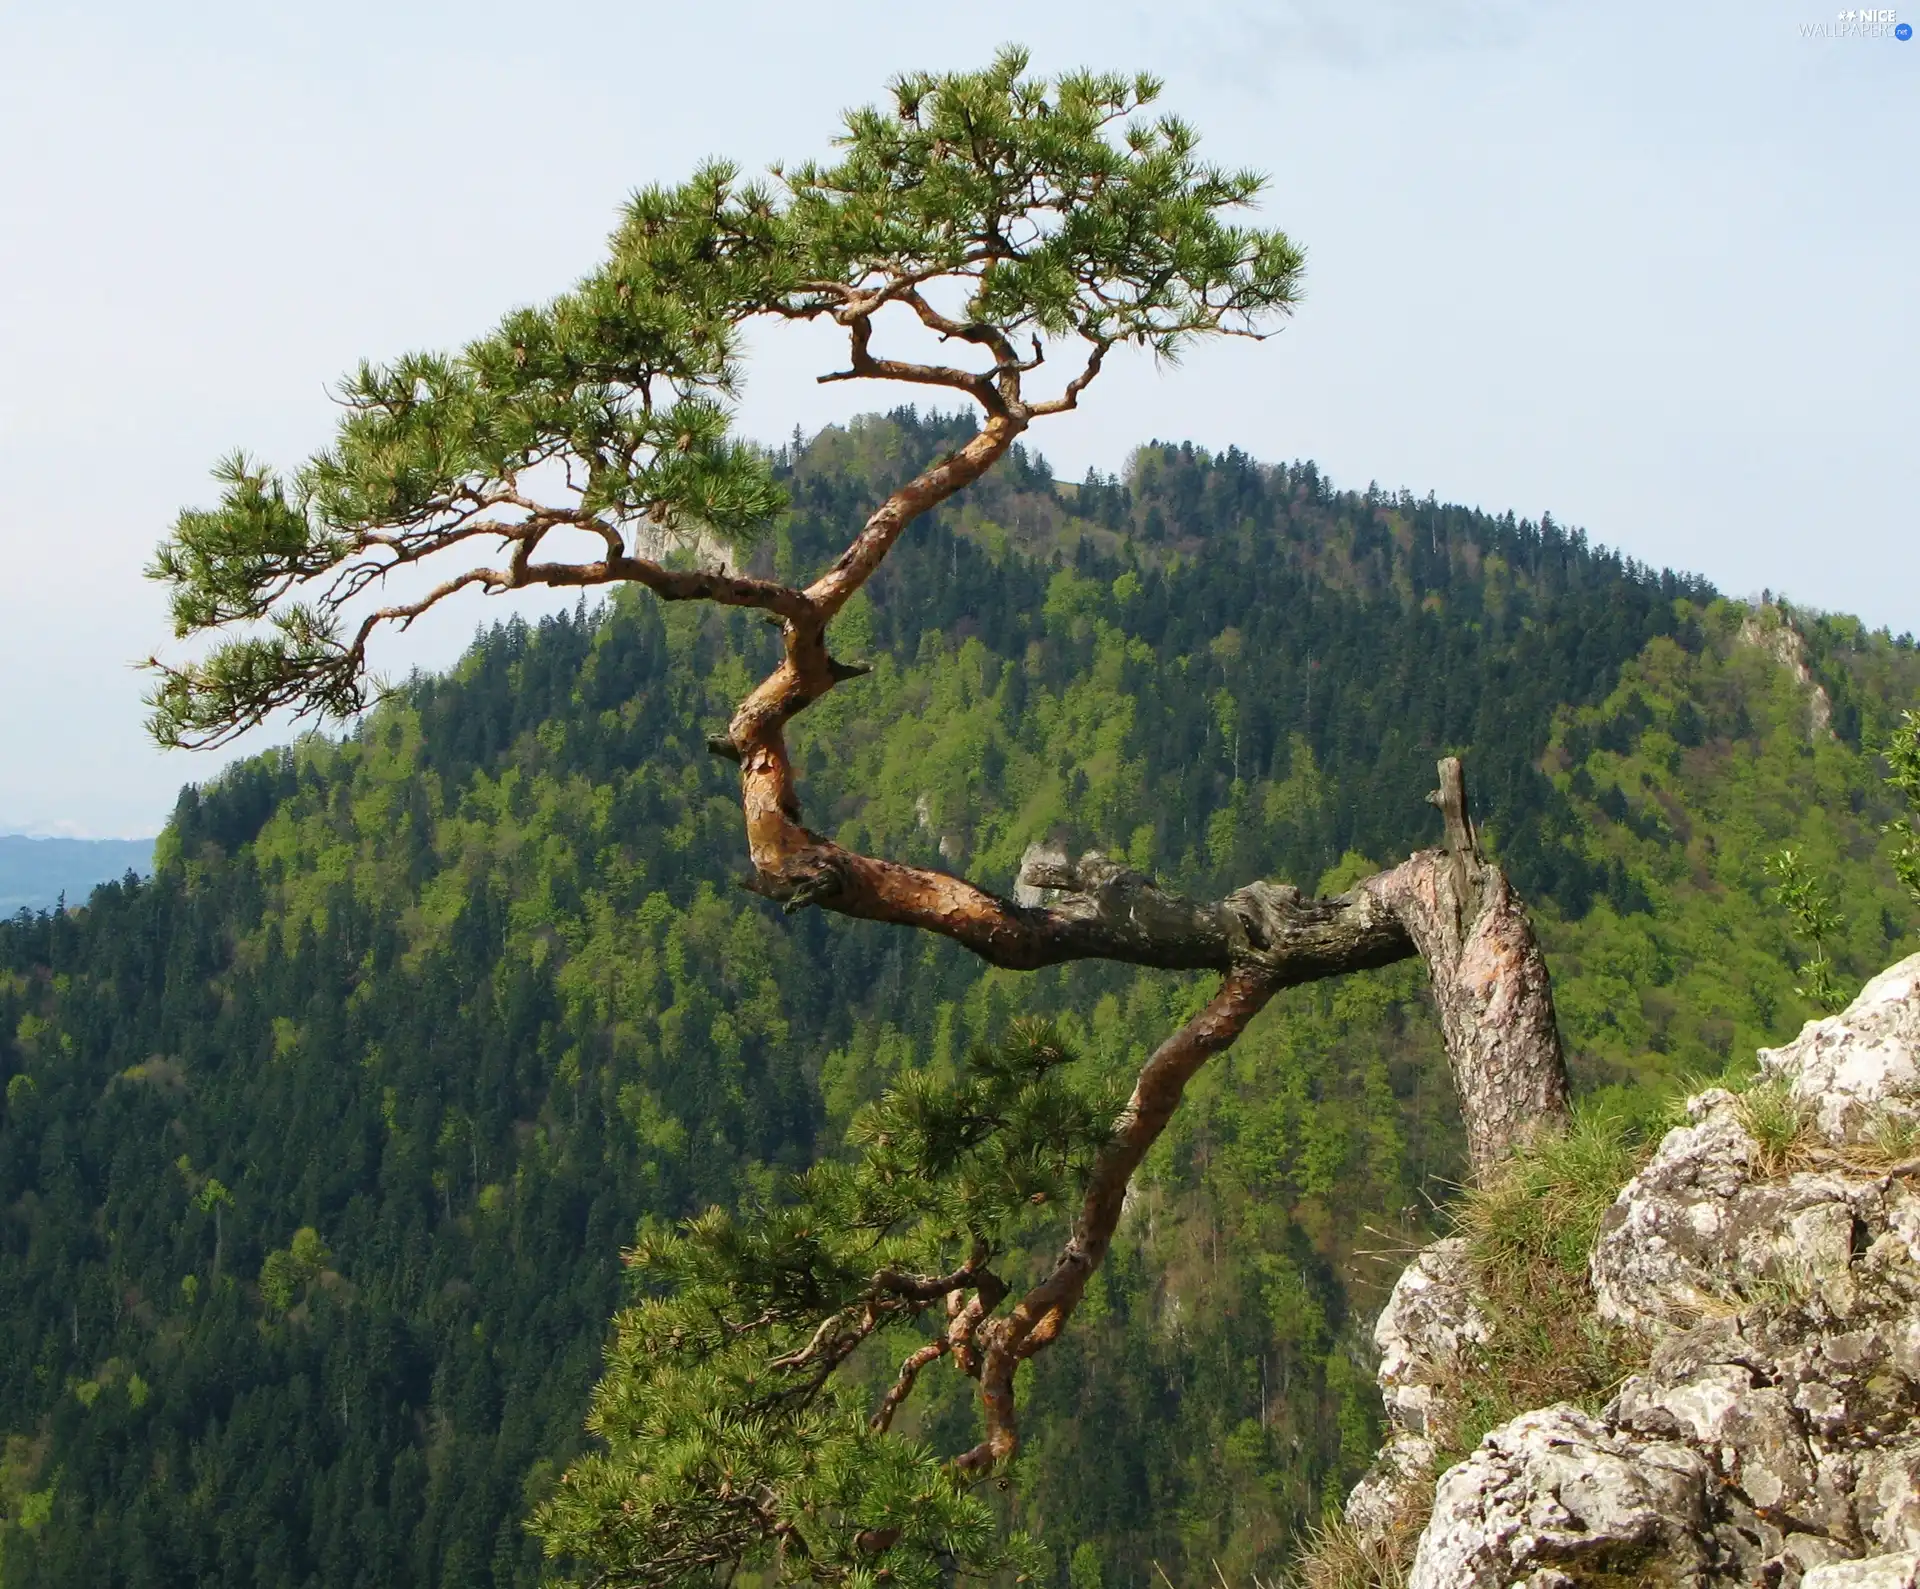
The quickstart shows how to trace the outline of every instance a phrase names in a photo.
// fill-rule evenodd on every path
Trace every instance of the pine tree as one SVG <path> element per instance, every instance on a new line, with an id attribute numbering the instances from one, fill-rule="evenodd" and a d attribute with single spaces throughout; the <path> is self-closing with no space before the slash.
<path id="1" fill-rule="evenodd" d="M 1019 1450 L 1015 1372 L 1061 1336 L 1108 1251 L 1134 1174 L 1177 1110 L 1185 1086 L 1284 986 L 1425 956 L 1478 1167 L 1564 1117 L 1566 1085 L 1544 965 L 1519 898 L 1479 844 L 1457 760 L 1440 763 L 1447 842 L 1324 901 L 1260 880 L 1209 903 L 1181 899 L 1116 859 L 1034 846 L 1011 899 L 947 872 L 859 853 L 803 826 L 787 727 L 826 694 L 869 670 L 828 648 L 860 622 L 856 600 L 915 520 L 994 470 L 1043 479 L 1020 440 L 1036 422 L 1076 408 L 1116 350 L 1144 350 L 1165 362 L 1202 338 L 1270 335 L 1296 299 L 1302 254 L 1283 233 L 1233 224 L 1262 180 L 1204 163 L 1184 122 L 1150 115 L 1156 81 L 1080 72 L 1042 81 L 1012 49 L 983 71 L 904 76 L 887 104 L 850 114 L 834 161 L 798 163 L 750 183 L 724 163 L 632 199 L 602 265 L 571 293 L 514 314 L 462 352 L 363 365 L 339 390 L 346 412 L 333 445 L 286 477 L 238 453 L 219 465 L 219 505 L 182 513 L 151 571 L 170 587 L 175 636 L 220 635 L 199 661 L 156 667 L 152 730 L 167 745 L 218 745 L 278 712 L 348 717 L 373 699 L 369 644 L 458 592 L 627 585 L 762 616 L 779 629 L 781 659 L 707 744 L 739 767 L 752 888 L 774 901 L 935 932 L 1010 970 L 1096 958 L 1218 976 L 1140 1069 L 1128 1098 L 1108 1103 L 1067 1081 L 1072 1057 L 1042 1028 L 978 1055 L 956 1089 L 903 1083 L 858 1119 L 853 1165 L 821 1168 L 780 1187 L 759 1210 L 645 1234 L 632 1257 L 643 1295 L 621 1318 L 590 1425 L 603 1447 L 571 1468 L 536 1527 L 560 1563 L 596 1583 L 698 1584 L 747 1566 L 830 1583 L 934 1582 L 1023 1564 L 975 1492 Z M 773 576 L 766 546 L 787 507 L 771 458 L 731 434 L 743 331 L 760 320 L 832 324 L 846 335 L 846 363 L 822 381 L 890 381 L 965 397 L 979 421 L 882 501 L 825 570 L 803 587 Z M 986 1432 L 971 1448 L 942 1454 L 893 1432 L 893 1414 L 940 1357 L 976 1383 Z M 1022 1222 L 1061 1201 L 1075 1209 L 1059 1255 L 1025 1288 L 995 1268 Z M 888 1335 L 916 1341 L 876 1403 L 844 1371 L 866 1341 Z M 1166 463 L 1175 493 L 1248 486 L 1237 463 L 1213 474 L 1189 446 Z M 1226 694 L 1202 724 L 1237 779 L 1244 729 Z M 459 1143 L 441 1127 L 438 1191 L 450 1215 Z M 384 581 L 419 565 L 419 595 L 378 606 Z M 292 1258 L 273 1265 L 274 1296 L 292 1299 Z M 1084 542 L 1065 581 L 1086 580 L 1096 555 Z M 1216 864 L 1231 866 L 1238 848 L 1223 827 Z"/>

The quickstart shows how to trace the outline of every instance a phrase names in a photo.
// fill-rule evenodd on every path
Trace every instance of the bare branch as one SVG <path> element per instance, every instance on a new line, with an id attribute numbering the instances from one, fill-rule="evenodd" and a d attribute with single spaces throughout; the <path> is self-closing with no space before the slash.
<path id="1" fill-rule="evenodd" d="M 1287 885 L 1255 883 L 1218 902 L 1200 904 L 1160 890 L 1151 880 L 1096 853 L 1069 864 L 1063 854 L 1030 851 L 1020 881 L 1050 903 L 1020 904 L 959 877 L 848 852 L 776 812 L 762 827 L 780 826 L 792 847 L 778 871 L 761 866 L 756 889 L 788 904 L 814 904 L 844 915 L 921 928 L 953 939 L 994 966 L 1025 970 L 1095 957 L 1164 969 L 1225 971 L 1249 955 L 1269 965 L 1289 985 L 1408 958 L 1417 952 L 1413 940 L 1369 884 L 1333 900 L 1309 900 Z"/>
<path id="2" fill-rule="evenodd" d="M 921 1371 L 949 1350 L 949 1343 L 944 1337 L 925 1344 L 910 1354 L 903 1362 L 893 1385 L 888 1389 L 879 1407 L 871 1417 L 868 1427 L 874 1432 L 884 1432 L 890 1428 L 894 1416 L 898 1409 L 912 1394 Z"/>
<path id="3" fill-rule="evenodd" d="M 1089 1180 L 1075 1228 L 1047 1277 L 1029 1291 L 1008 1315 L 988 1321 L 979 1331 L 985 1346 L 978 1375 L 988 1428 L 986 1440 L 954 1460 L 962 1472 L 990 1467 L 1015 1453 L 1018 1437 L 1013 1381 L 1018 1364 L 1056 1339 L 1111 1245 L 1132 1174 L 1172 1117 L 1189 1080 L 1209 1058 L 1229 1047 L 1283 983 L 1276 974 L 1259 966 L 1236 967 L 1204 1009 L 1158 1048 L 1145 1065 Z"/>
<path id="4" fill-rule="evenodd" d="M 878 379 L 944 387 L 967 393 L 992 415 L 1003 415 L 1008 407 L 991 374 L 947 366 L 929 365 L 875 357 L 870 350 L 872 329 L 870 314 L 860 313 L 849 317 L 850 368 L 817 377 L 818 384 L 826 384 L 853 379 Z"/>
<path id="5" fill-rule="evenodd" d="M 948 1300 L 949 1321 L 946 1338 L 957 1367 L 968 1377 L 978 1378 L 980 1368 L 975 1338 L 980 1326 L 1009 1293 L 1009 1286 L 989 1271 L 983 1273 L 971 1299 L 959 1290 L 950 1294 Z"/>
<path id="6" fill-rule="evenodd" d="M 878 1271 L 871 1278 L 870 1289 L 874 1294 L 886 1293 L 914 1302 L 933 1302 L 971 1284 L 987 1261 L 989 1254 L 984 1242 L 976 1240 L 967 1261 L 945 1276 L 923 1276 L 890 1269 Z"/>
<path id="7" fill-rule="evenodd" d="M 1013 350 L 1010 340 L 1001 328 L 985 322 L 965 322 L 952 319 L 933 308 L 918 290 L 908 290 L 900 295 L 924 324 L 944 336 L 972 342 L 987 348 L 994 354 L 997 369 L 1019 368 L 1021 362 Z"/>
<path id="8" fill-rule="evenodd" d="M 1072 379 L 1059 397 L 1031 406 L 1029 412 L 1035 418 L 1076 409 L 1080 395 L 1100 373 L 1106 355 L 1112 344 L 1109 339 L 1095 339 L 1081 373 Z"/>
<path id="9" fill-rule="evenodd" d="M 763 610 L 790 621 L 807 622 L 813 617 L 813 608 L 805 594 L 776 581 L 727 573 L 719 569 L 676 570 L 646 559 L 622 556 L 591 564 L 535 564 L 527 569 L 526 583 L 565 587 L 624 582 L 639 583 L 667 601 L 705 600 L 724 605 Z"/>

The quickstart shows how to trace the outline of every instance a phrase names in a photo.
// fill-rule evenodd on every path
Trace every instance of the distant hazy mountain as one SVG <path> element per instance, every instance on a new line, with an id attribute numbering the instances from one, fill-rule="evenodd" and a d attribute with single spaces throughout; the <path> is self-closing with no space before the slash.
<path id="1" fill-rule="evenodd" d="M 145 875 L 152 870 L 154 839 L 87 839 L 0 835 L 0 916 L 11 915 L 21 909 L 52 908 L 64 893 L 69 903 L 83 903 L 97 884 L 121 878 L 130 869 Z"/>

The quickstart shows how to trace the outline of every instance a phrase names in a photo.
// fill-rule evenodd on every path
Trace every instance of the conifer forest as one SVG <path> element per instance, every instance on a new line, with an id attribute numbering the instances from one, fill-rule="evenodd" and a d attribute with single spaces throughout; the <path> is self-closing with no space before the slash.
<path id="1" fill-rule="evenodd" d="M 1180 975 L 1087 964 L 1016 980 L 945 942 L 778 908 L 740 889 L 732 773 L 701 741 L 777 640 L 748 616 L 623 598 L 558 619 L 490 627 L 449 676 L 416 679 L 343 740 L 313 736 L 182 793 L 152 878 L 101 887 L 81 912 L 17 916 L 0 928 L 0 1161 L 4 1582 L 14 1584 L 533 1584 L 543 1558 L 525 1522 L 587 1440 L 580 1427 L 637 1227 L 736 1203 L 774 1176 L 841 1153 L 854 1113 L 912 1071 L 947 1079 L 1020 1015 L 1050 1016 L 1094 1072 L 1119 1069 L 1195 996 Z M 876 665 L 796 739 L 810 808 L 858 843 L 1004 880 L 1031 839 L 1063 831 L 1194 891 L 1265 874 L 1327 892 L 1433 836 L 1424 794 L 1437 750 L 1466 750 L 1489 837 L 1541 922 L 1576 1084 L 1631 1114 L 1815 1013 L 1795 989 L 1802 953 L 1769 895 L 1764 857 L 1789 843 L 1840 882 L 1851 909 L 1834 958 L 1855 979 L 1890 959 L 1917 924 L 1875 832 L 1889 808 L 1875 751 L 1920 689 L 1920 654 L 1845 619 L 1762 613 L 1799 626 L 1831 721 L 1817 731 L 1808 687 L 1753 638 L 1751 611 L 1696 581 L 1630 564 L 1561 527 L 1334 487 L 1314 470 L 1151 443 L 1121 477 L 1058 483 L 1032 454 L 935 513 L 843 620 L 846 649 Z M 1136 1209 L 1071 1334 L 1032 1368 L 1028 1448 L 995 1503 L 1044 1545 L 1050 1581 L 1079 1588 L 1278 1572 L 1291 1536 L 1370 1462 L 1379 1431 L 1364 1332 L 1401 1255 L 1435 1225 L 1463 1164 L 1458 1118 L 1417 965 L 1289 993 L 1193 1094 L 1148 1166 Z M 775 559 L 816 565 L 870 498 L 952 444 L 964 422 L 905 411 L 818 435 L 776 457 L 794 505 Z M 929 1386 L 925 1431 L 956 1444 L 977 1416 L 962 1384 Z"/>
<path id="2" fill-rule="evenodd" d="M 363 364 L 338 387 L 334 441 L 286 473 L 239 452 L 216 464 L 217 505 L 183 509 L 146 572 L 166 588 L 174 648 L 148 662 L 150 733 L 165 748 L 221 747 L 266 723 L 283 742 L 185 786 L 144 871 L 0 922 L 0 1589 L 506 1589 L 510 1587 L 1324 1589 L 1341 1503 L 1383 1444 L 1373 1323 L 1408 1258 L 1448 1231 L 1521 1219 L 1511 1166 L 1557 1142 L 1591 1223 L 1691 1090 L 1752 1078 L 1756 1052 L 1847 1003 L 1920 929 L 1920 654 L 1912 637 L 1622 557 L 1571 526 L 1331 480 L 1316 465 L 1139 436 L 1106 410 L 1116 471 L 1055 478 L 1043 422 L 1087 404 L 1110 357 L 1172 361 L 1198 342 L 1250 358 L 1302 300 L 1303 248 L 1245 220 L 1265 179 L 1204 163 L 1151 76 L 1033 76 L 1011 46 L 979 72 L 907 75 L 844 120 L 834 156 L 746 179 L 724 162 L 632 196 L 592 274 L 457 351 Z M 824 333 L 870 412 L 762 447 L 733 431 L 751 336 L 799 322 Z M 1546 1404 L 1622 1382 L 1599 1334 L 1561 1350 L 1585 1305 L 1513 1285 L 1499 1324 Z M 456 594 L 485 619 L 456 666 L 382 683 L 373 649 Z M 1450 1463 L 1522 1409 L 1489 1355 L 1470 1412 L 1427 1455 Z M 1524 1269 L 1580 1293 L 1592 1230 L 1559 1268 Z"/>

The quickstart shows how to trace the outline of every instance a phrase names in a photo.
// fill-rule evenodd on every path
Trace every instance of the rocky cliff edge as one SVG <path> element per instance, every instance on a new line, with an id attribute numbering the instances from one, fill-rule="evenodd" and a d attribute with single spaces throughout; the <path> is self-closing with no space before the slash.
<path id="1" fill-rule="evenodd" d="M 1742 1095 L 1716 1088 L 1687 1099 L 1685 1115 L 1605 1212 L 1588 1264 L 1592 1329 L 1624 1342 L 1633 1371 L 1603 1400 L 1542 1406 L 1500 1423 L 1448 1467 L 1448 1441 L 1491 1329 L 1466 1239 L 1454 1237 L 1423 1250 L 1400 1278 L 1375 1330 L 1391 1435 L 1376 1467 L 1347 1500 L 1349 1536 L 1408 1589 L 1563 1589 L 1578 1585 L 1762 1585 L 1793 1589 L 1920 1589 L 1920 954 L 1878 975 L 1843 1014 L 1809 1023 L 1791 1045 L 1760 1052 L 1760 1079 Z"/>

